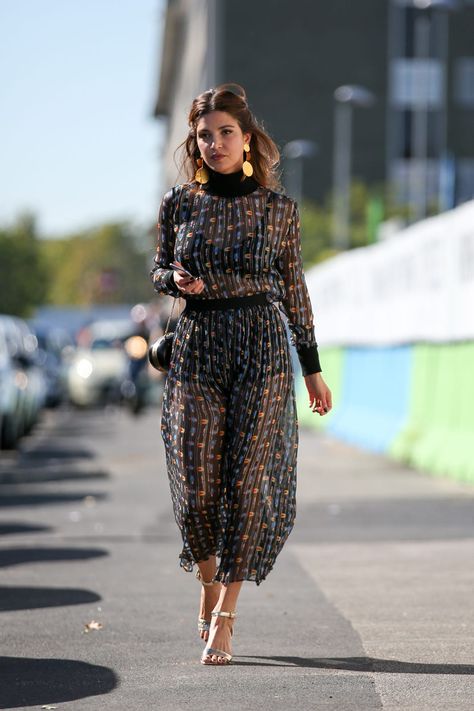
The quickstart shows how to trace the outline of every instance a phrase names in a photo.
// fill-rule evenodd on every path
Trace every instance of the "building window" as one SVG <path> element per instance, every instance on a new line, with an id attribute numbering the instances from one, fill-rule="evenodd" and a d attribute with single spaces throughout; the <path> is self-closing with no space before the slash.
<path id="1" fill-rule="evenodd" d="M 398 108 L 414 109 L 418 108 L 437 109 L 442 106 L 443 86 L 443 69 L 440 61 L 433 59 L 415 59 L 400 58 L 392 60 L 392 105 Z"/>
<path id="2" fill-rule="evenodd" d="M 474 108 L 474 57 L 461 57 L 456 60 L 454 71 L 454 93 L 456 102 L 465 108 Z"/>

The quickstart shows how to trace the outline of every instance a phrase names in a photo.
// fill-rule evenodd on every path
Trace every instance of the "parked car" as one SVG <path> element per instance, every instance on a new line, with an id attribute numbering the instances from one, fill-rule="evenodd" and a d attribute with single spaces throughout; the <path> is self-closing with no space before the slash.
<path id="1" fill-rule="evenodd" d="M 0 314 L 0 446 L 4 449 L 14 448 L 21 437 L 32 429 L 45 402 L 46 386 L 44 375 L 38 361 L 38 341 L 26 322 L 19 318 Z"/>
<path id="2" fill-rule="evenodd" d="M 33 329 L 38 340 L 39 352 L 38 360 L 43 370 L 46 383 L 46 392 L 45 401 L 46 407 L 54 408 L 58 406 L 66 399 L 67 393 L 67 360 L 72 350 L 73 345 L 73 341 L 70 335 L 64 329 L 58 328 L 41 328 L 37 326 Z"/>
<path id="3" fill-rule="evenodd" d="M 101 405 L 113 402 L 120 402 L 122 398 L 122 386 L 128 377 L 129 359 L 124 347 L 125 341 L 134 334 L 134 324 L 129 320 L 103 320 L 94 322 L 81 331 L 80 345 L 70 359 L 67 376 L 68 395 L 71 402 L 78 406 L 88 406 Z"/>

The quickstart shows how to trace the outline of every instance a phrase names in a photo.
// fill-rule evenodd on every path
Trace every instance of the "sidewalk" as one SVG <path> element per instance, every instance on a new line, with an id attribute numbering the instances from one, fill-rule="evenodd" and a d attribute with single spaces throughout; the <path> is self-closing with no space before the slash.
<path id="1" fill-rule="evenodd" d="M 185 709 L 331 709 L 335 711 L 472 709 L 474 694 L 473 628 L 474 488 L 408 471 L 383 458 L 370 455 L 301 428 L 297 524 L 268 579 L 261 586 L 243 585 L 234 637 L 235 664 L 223 670 L 198 664 L 202 644 L 196 630 L 199 588 L 196 579 L 178 568 L 179 539 L 171 508 L 157 411 L 133 421 L 124 411 L 102 413 L 51 413 L 40 430 L 26 443 L 23 456 L 0 463 L 0 502 L 2 513 L 0 563 L 4 570 L 0 593 L 3 639 L 0 709 L 39 708 L 45 703 L 60 709 L 134 711 Z M 91 620 L 103 624 L 102 630 L 82 631 Z"/>

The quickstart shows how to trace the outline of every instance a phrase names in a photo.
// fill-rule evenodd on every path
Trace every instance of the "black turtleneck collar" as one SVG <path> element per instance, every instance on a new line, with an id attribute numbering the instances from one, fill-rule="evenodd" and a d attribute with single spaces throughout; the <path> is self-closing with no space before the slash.
<path id="1" fill-rule="evenodd" d="M 206 166 L 209 176 L 209 181 L 201 186 L 206 192 L 223 197 L 230 197 L 246 195 L 252 193 L 259 187 L 259 183 L 255 180 L 253 176 L 245 177 L 242 181 L 243 173 L 242 168 L 235 172 L 226 174 L 215 171 Z"/>

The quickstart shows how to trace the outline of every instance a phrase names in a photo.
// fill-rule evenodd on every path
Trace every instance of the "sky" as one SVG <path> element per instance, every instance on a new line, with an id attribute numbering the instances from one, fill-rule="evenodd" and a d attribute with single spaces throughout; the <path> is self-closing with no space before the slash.
<path id="1" fill-rule="evenodd" d="M 160 49 L 164 16 L 164 0 L 1 0 L 0 87 L 1 122 L 0 157 L 0 226 L 11 224 L 21 211 L 30 210 L 36 214 L 41 236 L 57 237 L 107 222 L 124 219 L 143 226 L 155 220 L 159 204 L 159 160 L 163 129 L 162 123 L 151 117 L 158 86 Z"/>

